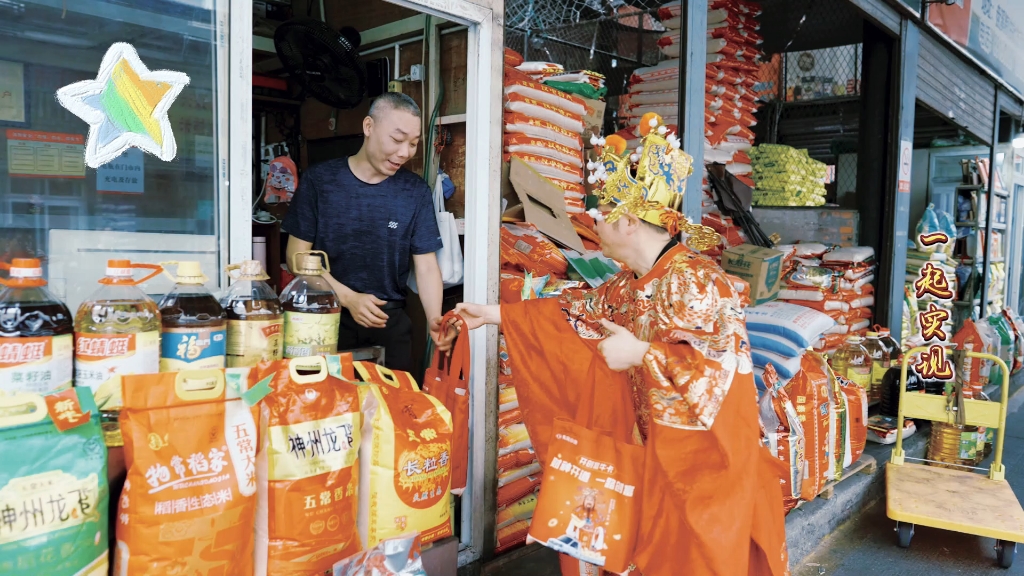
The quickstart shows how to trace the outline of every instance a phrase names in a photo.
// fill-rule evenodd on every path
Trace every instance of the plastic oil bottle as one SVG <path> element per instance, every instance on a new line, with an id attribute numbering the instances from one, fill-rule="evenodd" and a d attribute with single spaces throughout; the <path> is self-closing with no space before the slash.
<path id="1" fill-rule="evenodd" d="M 337 353 L 341 305 L 330 284 L 322 275 L 330 272 L 328 263 L 326 269 L 327 255 L 322 250 L 296 253 L 289 267 L 296 276 L 284 289 L 281 296 L 281 303 L 284 310 L 284 358 L 293 358 Z"/>
<path id="2" fill-rule="evenodd" d="M 830 359 L 830 364 L 835 373 L 859 385 L 870 393 L 873 360 L 863 346 L 864 339 L 856 334 L 847 337 L 843 346 L 834 353 Z"/>
<path id="3" fill-rule="evenodd" d="M 226 364 L 226 313 L 217 300 L 203 285 L 209 279 L 202 273 L 199 262 L 192 261 L 163 262 L 161 266 L 177 265 L 176 277 L 164 272 L 175 281 L 176 285 L 159 303 L 162 326 L 160 372 L 172 372 L 185 370 L 225 368 Z"/>
<path id="4" fill-rule="evenodd" d="M 257 260 L 247 260 L 239 264 L 234 264 L 227 267 L 228 274 L 235 280 L 227 294 L 220 301 L 227 314 L 227 367 L 244 367 L 253 366 L 262 361 L 281 360 L 283 351 L 283 310 L 277 295 L 267 282 L 268 277 Z"/>
<path id="5" fill-rule="evenodd" d="M 889 351 L 891 366 L 898 366 L 898 362 L 902 357 L 902 349 L 900 345 L 891 335 L 890 329 L 876 325 L 875 328 L 879 335 L 879 339 L 884 347 Z"/>
<path id="6" fill-rule="evenodd" d="M 70 388 L 72 384 L 73 366 L 73 321 L 69 310 L 47 287 L 39 259 L 15 258 L 9 268 L 9 279 L 0 281 L 6 287 L 0 294 L 0 393 L 27 392 L 38 394 L 49 394 Z"/>
<path id="7" fill-rule="evenodd" d="M 131 262 L 127 260 L 108 260 L 104 277 L 99 280 L 100 287 L 80 305 L 75 316 L 75 385 L 91 387 L 101 414 L 101 421 L 107 446 L 123 446 L 117 421 L 118 411 L 121 407 L 121 375 L 154 373 L 159 371 L 161 330 L 160 314 L 156 303 L 137 286 L 157 275 L 163 270 L 157 265 Z M 133 277 L 136 270 L 151 270 L 147 276 L 137 279 Z"/>
<path id="8" fill-rule="evenodd" d="M 882 391 L 882 382 L 891 365 L 891 359 L 889 350 L 881 340 L 878 333 L 868 331 L 862 346 L 872 360 L 870 387 L 867 391 L 869 402 L 873 403 L 881 401 Z"/>

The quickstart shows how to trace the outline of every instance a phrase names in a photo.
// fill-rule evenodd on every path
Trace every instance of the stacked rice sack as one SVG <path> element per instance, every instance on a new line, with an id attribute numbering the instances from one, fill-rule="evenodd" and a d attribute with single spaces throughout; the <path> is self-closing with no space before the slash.
<path id="1" fill-rule="evenodd" d="M 565 190 L 566 208 L 571 215 L 584 213 L 585 191 L 583 187 L 583 117 L 586 112 L 586 106 L 582 98 L 543 84 L 538 79 L 563 72 L 560 66 L 549 63 L 523 62 L 522 57 L 510 49 L 505 49 L 503 159 L 506 163 L 513 157 L 518 158 Z"/>
<path id="2" fill-rule="evenodd" d="M 836 321 L 825 313 L 789 302 L 776 301 L 746 309 L 746 319 L 752 362 L 755 368 L 755 383 L 760 391 L 768 388 L 763 374 L 768 363 L 772 364 L 780 382 L 784 385 L 800 371 L 803 357 L 806 351 L 818 341 L 829 330 L 836 325 Z"/>
<path id="3" fill-rule="evenodd" d="M 779 300 L 819 311 L 832 319 L 836 323 L 827 329 L 811 346 L 818 352 L 830 352 L 840 347 L 848 335 L 855 334 L 863 336 L 869 329 L 873 320 L 875 265 L 873 247 L 838 248 L 817 243 L 776 246 L 786 254 L 783 263 L 782 286 L 779 293 Z"/>
<path id="4" fill-rule="evenodd" d="M 548 76 L 543 82 L 546 85 L 567 93 L 573 94 L 590 99 L 603 99 L 607 94 L 607 89 L 605 76 L 597 72 L 586 70 L 582 70 Z"/>
<path id="5" fill-rule="evenodd" d="M 755 206 L 820 206 L 825 204 L 825 180 L 827 172 L 826 164 L 809 158 L 806 150 L 798 150 L 788 146 L 776 144 L 762 144 L 747 151 L 751 160 L 755 190 L 752 201 Z"/>

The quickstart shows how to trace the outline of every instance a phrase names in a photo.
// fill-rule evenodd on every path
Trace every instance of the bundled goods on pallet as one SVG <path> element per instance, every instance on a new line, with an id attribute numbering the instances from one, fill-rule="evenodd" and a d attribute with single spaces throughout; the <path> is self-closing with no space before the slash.
<path id="1" fill-rule="evenodd" d="M 748 154 L 752 161 L 752 172 L 755 185 L 753 204 L 757 206 L 820 206 L 825 204 L 825 187 L 824 182 L 827 171 L 826 165 L 809 157 L 806 150 L 798 150 L 788 146 L 776 144 L 762 144 L 748 150 Z"/>
<path id="2" fill-rule="evenodd" d="M 872 324 L 874 300 L 874 282 L 876 267 L 873 248 L 869 247 L 838 248 L 818 243 L 794 244 L 775 247 L 784 253 L 782 280 L 778 298 L 782 301 L 816 310 L 830 317 L 835 323 L 810 345 L 819 352 L 830 352 L 842 345 L 847 335 L 865 335 Z"/>

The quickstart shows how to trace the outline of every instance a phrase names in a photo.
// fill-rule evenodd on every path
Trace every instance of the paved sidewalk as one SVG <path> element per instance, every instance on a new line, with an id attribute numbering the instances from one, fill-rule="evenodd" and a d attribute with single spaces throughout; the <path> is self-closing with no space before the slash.
<path id="1" fill-rule="evenodd" d="M 875 502 L 860 515 L 824 540 L 816 551 L 797 565 L 791 566 L 794 576 L 928 576 L 955 574 L 985 576 L 1024 576 L 1024 545 L 1018 545 L 1018 557 L 1011 569 L 1005 570 L 997 567 L 995 563 L 994 540 L 917 526 L 909 549 L 902 549 L 897 546 L 895 523 L 886 517 L 885 498 Z M 1020 401 L 1011 401 L 1004 452 L 1004 464 L 1007 468 L 1007 479 L 1019 498 L 1024 497 L 1024 410 L 1020 410 Z"/>

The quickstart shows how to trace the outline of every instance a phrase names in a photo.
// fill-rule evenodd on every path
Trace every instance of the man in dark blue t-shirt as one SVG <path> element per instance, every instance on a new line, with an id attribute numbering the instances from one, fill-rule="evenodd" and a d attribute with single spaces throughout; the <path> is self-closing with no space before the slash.
<path id="1" fill-rule="evenodd" d="M 447 349 L 451 342 L 439 342 L 443 284 L 435 253 L 443 247 L 430 191 L 423 179 L 401 166 L 415 155 L 421 133 L 421 111 L 412 99 L 402 93 L 388 93 L 377 97 L 363 122 L 364 142 L 357 155 L 324 162 L 308 169 L 301 179 L 282 227 L 290 236 L 287 247 L 288 262 L 297 251 L 322 250 L 328 255 L 331 273 L 326 275 L 343 305 L 338 348 L 343 350 L 368 346 L 385 346 L 385 364 L 390 368 L 408 371 L 412 369 L 411 321 L 405 311 L 406 288 L 412 261 L 420 296 L 433 339 L 441 349 Z"/>

